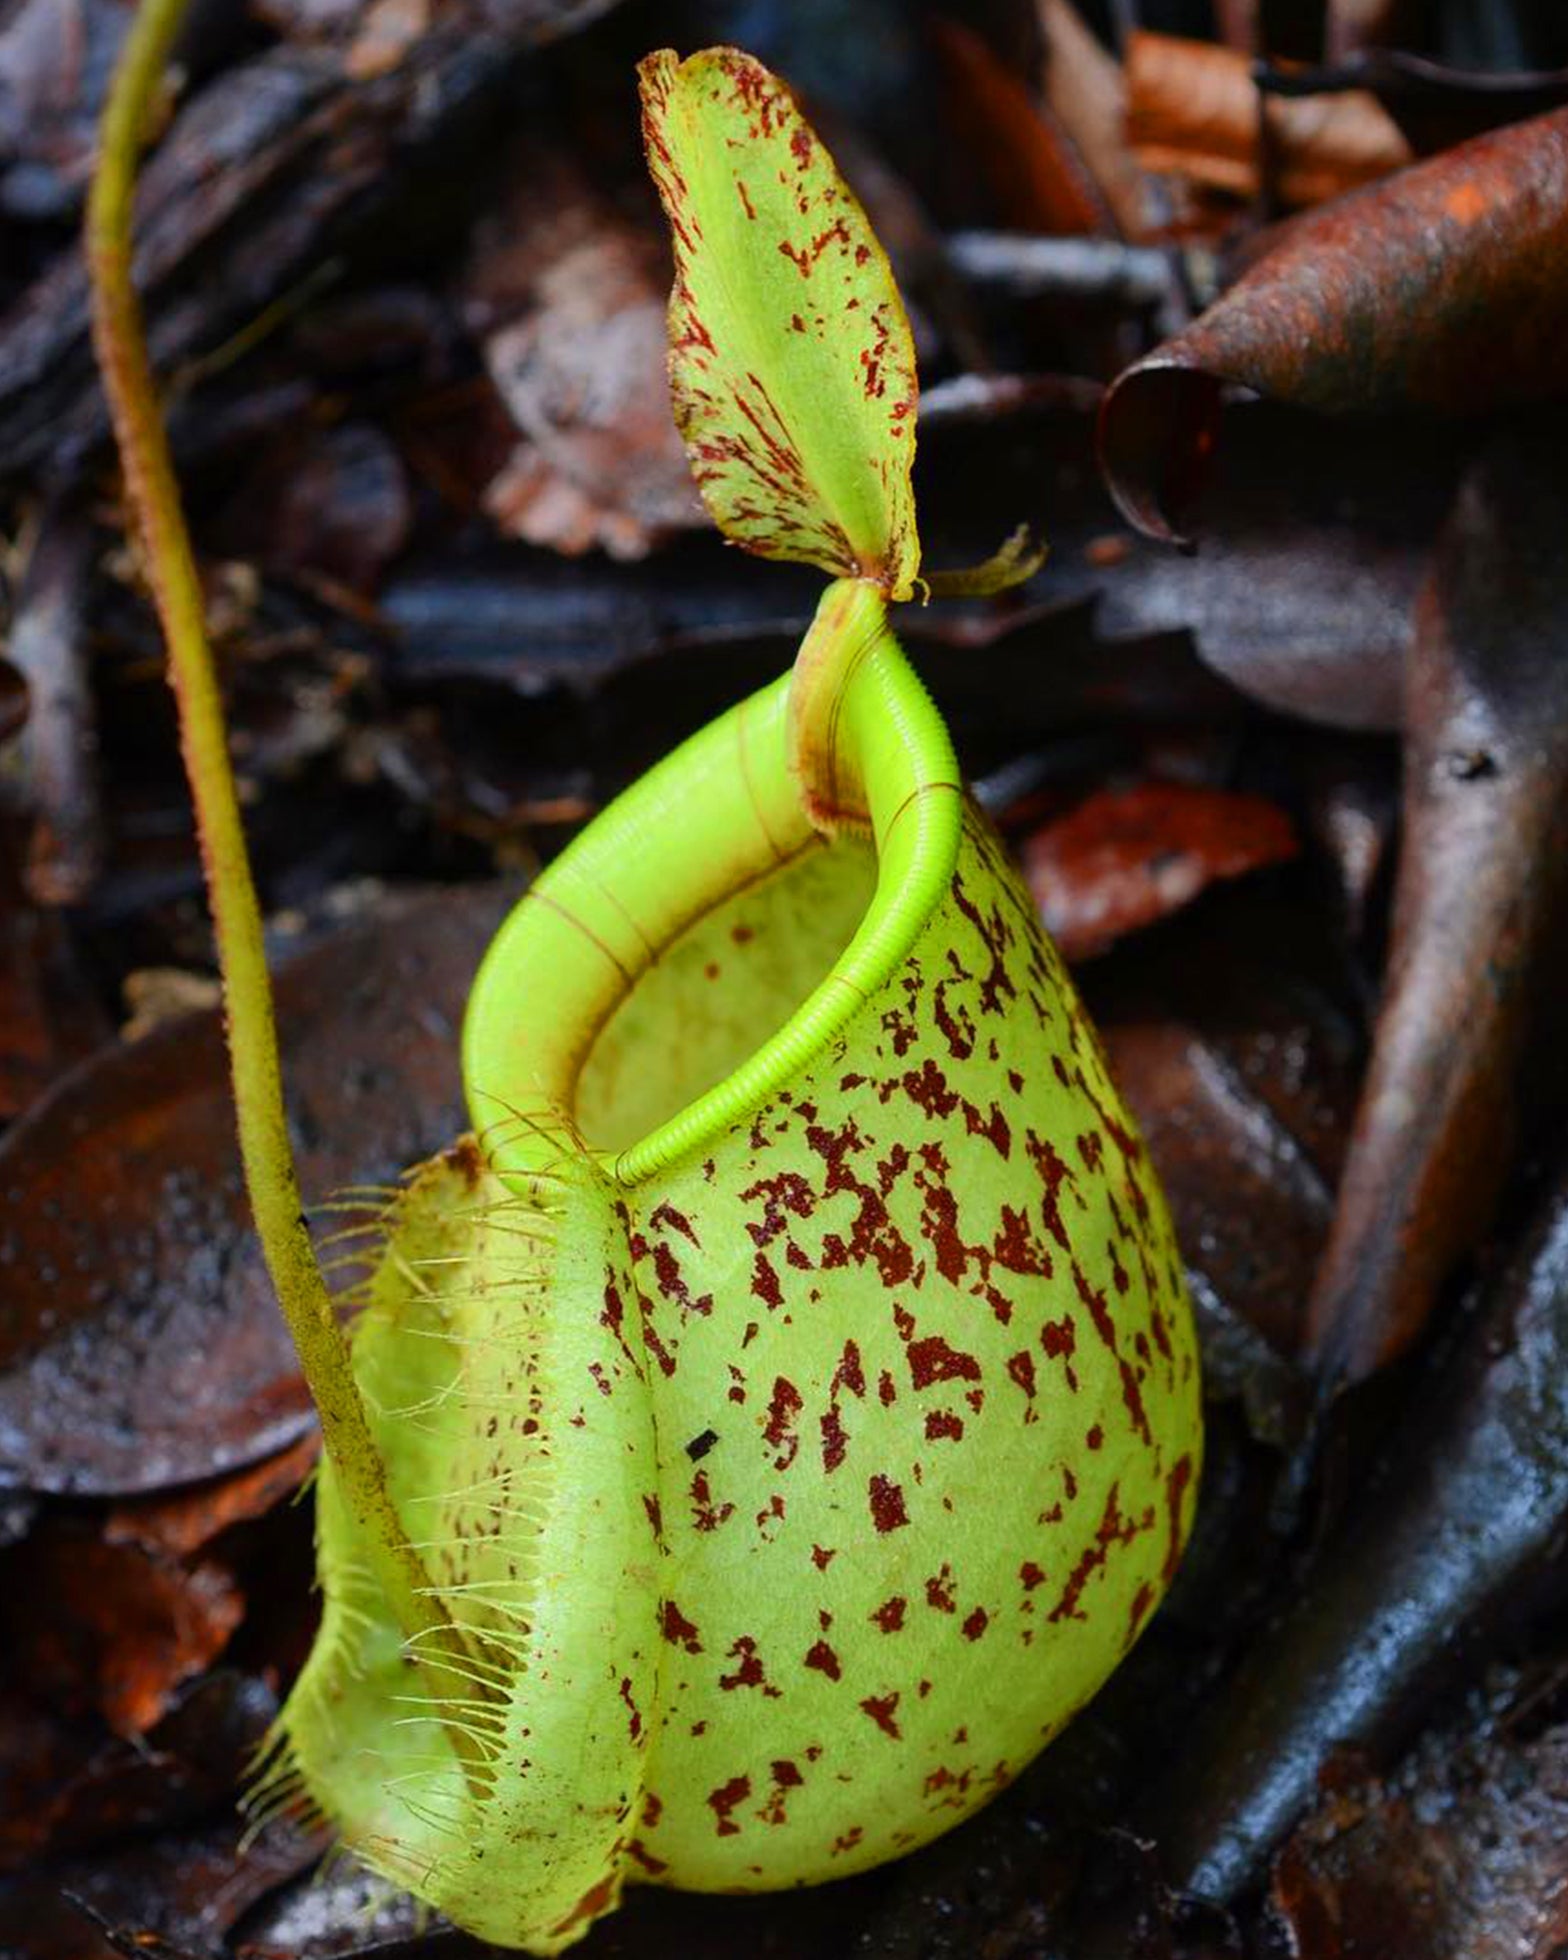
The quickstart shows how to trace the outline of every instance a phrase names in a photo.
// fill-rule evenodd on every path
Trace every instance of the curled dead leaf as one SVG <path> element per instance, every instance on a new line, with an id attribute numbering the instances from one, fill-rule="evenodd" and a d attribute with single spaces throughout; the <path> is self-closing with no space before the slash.
<path id="1" fill-rule="evenodd" d="M 561 158 L 529 149 L 507 202 L 477 230 L 465 287 L 468 319 L 482 335 L 487 367 L 515 428 L 513 453 L 485 490 L 484 505 L 505 534 L 574 555 L 599 545 L 619 560 L 645 557 L 657 542 L 708 522 L 670 412 L 666 328 L 668 265 L 662 242 L 645 226 L 632 223 Z"/>
<path id="2" fill-rule="evenodd" d="M 1100 426 L 1100 458 L 1111 492 L 1128 520 L 1152 537 L 1181 542 L 1219 433 L 1220 408 L 1227 391 L 1249 390 L 1301 407 L 1332 413 L 1385 411 L 1411 407 L 1467 412 L 1559 394 L 1564 384 L 1563 352 L 1568 326 L 1568 110 L 1560 110 L 1476 139 L 1290 223 L 1269 252 L 1192 325 L 1123 372 L 1104 397 Z"/>

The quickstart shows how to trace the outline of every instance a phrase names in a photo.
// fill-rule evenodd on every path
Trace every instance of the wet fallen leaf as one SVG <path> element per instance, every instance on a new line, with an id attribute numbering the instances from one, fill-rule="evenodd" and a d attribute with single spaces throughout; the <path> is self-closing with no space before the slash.
<path id="1" fill-rule="evenodd" d="M 1463 484 L 1421 607 L 1407 686 L 1404 816 L 1390 958 L 1368 1075 L 1328 1248 L 1315 1283 L 1310 1326 L 1316 1361 L 1328 1384 L 1360 1377 L 1404 1352 L 1418 1335 L 1448 1273 L 1490 1222 L 1521 1123 L 1533 1109 L 1545 1121 L 1565 1086 L 1557 1067 L 1561 956 L 1568 939 L 1568 671 L 1560 652 L 1568 589 L 1561 543 L 1568 505 L 1560 489 L 1561 443 L 1547 432 L 1529 441 L 1504 440 Z"/>
<path id="2" fill-rule="evenodd" d="M 102 1528 L 106 1544 L 131 1544 L 153 1555 L 187 1558 L 234 1524 L 257 1518 L 295 1494 L 309 1476 L 320 1454 L 320 1434 L 313 1430 L 276 1455 L 225 1476 L 170 1492 L 117 1502 L 110 1510 Z"/>
<path id="3" fill-rule="evenodd" d="M 1424 1741 L 1388 1780 L 1332 1795 L 1297 1832 L 1276 1860 L 1269 1899 L 1289 1960 L 1351 1960 L 1361 1954 L 1420 1955 L 1422 1960 L 1554 1960 L 1568 1941 L 1568 1729 L 1557 1725 L 1525 1740 L 1513 1738 L 1488 1719 L 1473 1733 L 1436 1735 Z"/>
<path id="4" fill-rule="evenodd" d="M 289 1955 L 289 1960 L 329 1960 L 367 1948 L 380 1949 L 406 1941 L 432 1942 L 445 1922 L 431 1915 L 429 1908 L 345 1859 L 295 1879 L 253 1908 L 236 1929 L 236 1943 L 247 1956 Z"/>
<path id="5" fill-rule="evenodd" d="M 319 1855 L 321 1842 L 281 1830 L 269 1831 L 241 1852 L 238 1847 L 240 1820 L 232 1818 L 202 1828 L 124 1844 L 110 1852 L 51 1865 L 0 1890 L 0 1950 L 31 1960 L 137 1960 L 211 1960 L 221 1940 L 251 1906 Z"/>
<path id="6" fill-rule="evenodd" d="M 1141 1822 L 1160 1840 L 1170 1876 L 1196 1892 L 1224 1900 L 1253 1884 L 1275 1843 L 1307 1809 L 1336 1753 L 1352 1746 L 1385 1761 L 1433 1713 L 1435 1693 L 1473 1665 L 1486 1631 L 1518 1627 L 1552 1569 L 1568 1513 L 1568 1423 L 1560 1388 L 1568 1358 L 1568 1183 L 1560 1169 L 1537 1208 L 1528 1233 L 1388 1441 L 1376 1472 L 1359 1487 L 1308 1573 L 1292 1587 L 1290 1611 L 1251 1646 L 1220 1692 L 1144 1797 Z"/>
<path id="7" fill-rule="evenodd" d="M 37 1529 L 8 1562 L 15 1594 L 3 1613 L 21 1675 L 34 1691 L 68 1700 L 85 1696 L 117 1736 L 141 1737 L 167 1713 L 179 1688 L 208 1669 L 244 1617 L 245 1600 L 228 1568 L 212 1560 L 181 1562 L 150 1554 L 134 1543 L 105 1543 L 91 1527 L 74 1521 Z"/>
<path id="8" fill-rule="evenodd" d="M 101 1720 L 86 1713 L 68 1714 L 57 1700 L 7 1684 L 0 1707 L 0 1872 L 33 1871 L 47 1858 L 73 1856 L 133 1835 L 177 1825 L 218 1805 L 227 1805 L 278 1708 L 278 1694 L 260 1676 L 221 1666 L 176 1694 L 171 1710 L 148 1734 L 129 1739 L 113 1737 Z M 232 1840 L 239 1836 L 232 1810 L 227 1817 Z"/>
<path id="9" fill-rule="evenodd" d="M 1311 1273 L 1327 1237 L 1359 1072 L 1360 1034 L 1351 988 L 1324 924 L 1291 888 L 1271 889 L 1266 882 L 1214 890 L 1189 912 L 1085 968 L 1081 978 L 1121 1089 L 1137 1118 L 1171 1204 L 1185 1260 L 1204 1302 L 1260 1332 L 1284 1355 L 1301 1345 Z M 1216 942 L 1228 949 L 1222 966 L 1205 955 Z"/>
<path id="10" fill-rule="evenodd" d="M 159 1489 L 262 1458 L 297 1438 L 311 1421 L 310 1405 L 246 1225 L 219 1018 L 213 1012 L 162 1026 L 140 1043 L 107 1051 L 78 1072 L 0 1145 L 0 1257 L 8 1274 L 0 1319 L 0 1483 L 57 1491 L 115 1493 Z M 457 1096 L 457 1025 L 471 975 L 505 902 L 489 887 L 417 901 L 335 935 L 285 969 L 278 986 L 285 1064 L 307 1192 L 323 1200 L 345 1183 L 394 1177 L 463 1127 Z"/>
<path id="11" fill-rule="evenodd" d="M 1268 800 L 1190 784 L 1152 782 L 1130 789 L 1098 792 L 1068 814 L 1029 835 L 1020 849 L 1025 875 L 1045 925 L 1070 963 L 1102 953 L 1124 936 L 1177 911 L 1214 882 L 1292 858 L 1299 848 L 1288 816 Z"/>
<path id="12" fill-rule="evenodd" d="M 1217 438 L 1223 393 L 1238 386 L 1302 407 L 1336 413 L 1417 407 L 1469 413 L 1561 392 L 1561 349 L 1568 339 L 1568 283 L 1556 275 L 1568 251 L 1568 111 L 1561 110 L 1474 140 L 1294 221 L 1241 279 L 1188 328 L 1125 371 L 1108 391 L 1101 418 L 1101 458 L 1113 495 L 1129 520 L 1154 538 L 1181 536 Z"/>
<path id="13" fill-rule="evenodd" d="M 839 1960 L 850 1953 L 867 1906 L 886 1886 L 883 1874 L 872 1875 L 805 1892 L 732 1898 L 702 1897 L 647 1887 L 630 1888 L 619 1911 L 594 1927 L 574 1951 L 586 1960 L 732 1960 L 740 1952 L 759 1960 Z M 430 1923 L 427 1910 L 386 1892 L 349 1867 L 329 1868 L 319 1877 L 302 1880 L 259 1907 L 236 1931 L 235 1944 L 248 1956 L 288 1955 L 289 1960 L 328 1960 L 369 1950 L 384 1960 L 489 1960 L 496 1950 Z"/>

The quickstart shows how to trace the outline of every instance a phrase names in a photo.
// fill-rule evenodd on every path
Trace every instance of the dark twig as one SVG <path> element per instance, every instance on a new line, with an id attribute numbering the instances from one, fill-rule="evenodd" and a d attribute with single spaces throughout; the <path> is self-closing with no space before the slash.
<path id="1" fill-rule="evenodd" d="M 1156 247 L 1128 245 L 1116 240 L 970 231 L 955 234 L 949 241 L 950 261 L 958 272 L 979 285 L 1001 288 L 1017 298 L 1060 297 L 1121 307 L 1153 309 L 1158 333 L 1176 330 L 1187 315 L 1185 284 L 1207 287 L 1213 283 L 1212 267 L 1200 256 L 1191 264 Z"/>

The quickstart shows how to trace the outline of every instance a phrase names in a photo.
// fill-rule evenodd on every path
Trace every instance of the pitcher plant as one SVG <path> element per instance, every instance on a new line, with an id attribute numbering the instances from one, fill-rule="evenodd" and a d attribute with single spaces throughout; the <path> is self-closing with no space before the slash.
<path id="1" fill-rule="evenodd" d="M 317 1504 L 322 1626 L 250 1801 L 315 1814 L 360 1858 L 483 1938 L 545 1955 L 571 1944 L 636 1881 L 723 1892 L 817 1884 L 926 1843 L 999 1791 L 1094 1693 L 1145 1625 L 1174 1573 L 1191 1523 L 1201 1445 L 1198 1370 L 1182 1267 L 1161 1193 L 1065 971 L 988 822 L 965 792 L 946 728 L 893 638 L 887 606 L 933 590 L 999 590 L 1038 562 L 1021 540 L 972 573 L 922 577 L 911 487 L 917 381 L 908 321 L 870 225 L 784 86 L 740 51 L 651 55 L 641 68 L 646 148 L 675 242 L 670 334 L 674 410 L 712 517 L 737 545 L 819 566 L 831 580 L 791 671 L 705 728 L 620 797 L 540 876 L 497 936 L 473 986 L 461 1054 L 473 1132 L 416 1172 L 376 1221 L 376 1252 L 345 1329 L 319 1275 L 292 1188 L 259 940 L 191 567 L 129 290 L 129 160 L 177 7 L 144 6 L 111 106 L 92 222 L 99 340 L 137 518 L 171 648 L 228 989 L 241 1134 L 261 1235 L 324 1422 Z"/>

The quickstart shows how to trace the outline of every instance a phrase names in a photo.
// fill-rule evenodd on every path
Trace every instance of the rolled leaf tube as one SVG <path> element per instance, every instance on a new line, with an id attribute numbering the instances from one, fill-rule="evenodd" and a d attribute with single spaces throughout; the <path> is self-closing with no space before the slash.
<path id="1" fill-rule="evenodd" d="M 845 686 L 831 760 L 840 820 L 829 840 L 811 826 L 789 764 L 789 678 L 740 704 L 634 786 L 543 875 L 498 937 L 474 989 L 463 1047 L 477 1138 L 422 1174 L 403 1202 L 356 1328 L 354 1356 L 400 1509 L 462 1640 L 468 1683 L 444 1706 L 411 1671 L 330 1477 L 322 1485 L 323 1637 L 286 1713 L 282 1782 L 294 1772 L 358 1852 L 482 1936 L 548 1953 L 570 1943 L 635 1879 L 720 1891 L 814 1883 L 858 1870 L 930 1839 L 1001 1789 L 1095 1690 L 1148 1620 L 1190 1528 L 1200 1450 L 1197 1366 L 1182 1273 L 1162 1198 L 1070 985 L 994 835 L 961 789 L 946 732 L 863 588 L 830 587 L 823 607 L 874 608 L 868 647 Z"/>

